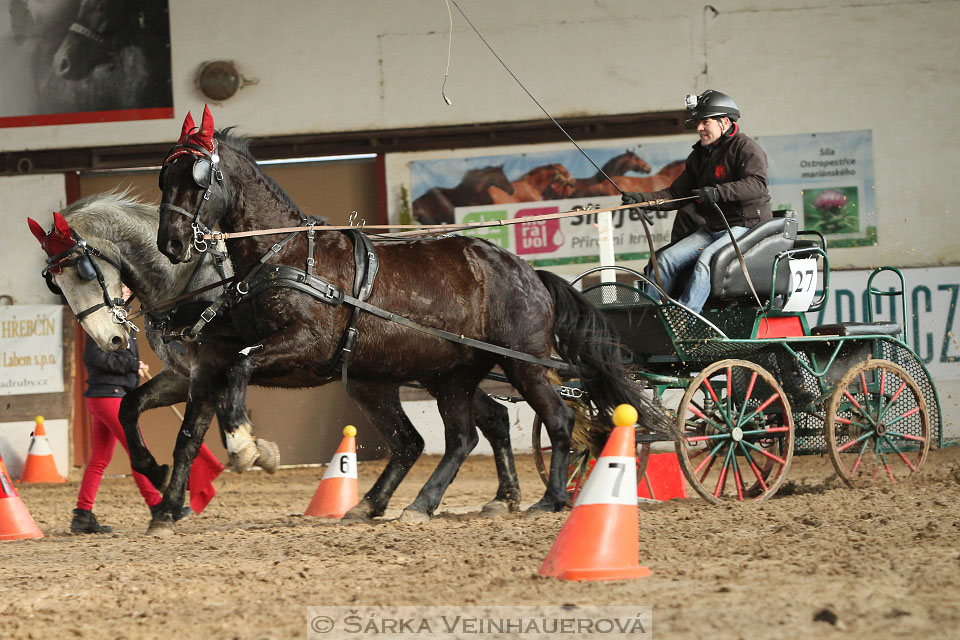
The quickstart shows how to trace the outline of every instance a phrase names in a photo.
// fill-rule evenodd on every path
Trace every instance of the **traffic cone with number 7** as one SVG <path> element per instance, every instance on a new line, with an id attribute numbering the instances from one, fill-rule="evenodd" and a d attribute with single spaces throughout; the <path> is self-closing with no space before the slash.
<path id="1" fill-rule="evenodd" d="M 633 579 L 650 575 L 649 568 L 639 565 L 639 534 L 636 479 L 635 436 L 634 428 L 638 415 L 633 407 L 625 404 L 617 407 L 613 415 L 614 428 L 607 441 L 571 512 L 540 569 L 538 574 L 566 580 L 587 581 Z"/>
<path id="2" fill-rule="evenodd" d="M 347 511 L 359 503 L 356 457 L 356 427 L 349 425 L 343 429 L 343 438 L 321 480 L 320 484 L 304 515 L 328 518 L 343 518 Z"/>

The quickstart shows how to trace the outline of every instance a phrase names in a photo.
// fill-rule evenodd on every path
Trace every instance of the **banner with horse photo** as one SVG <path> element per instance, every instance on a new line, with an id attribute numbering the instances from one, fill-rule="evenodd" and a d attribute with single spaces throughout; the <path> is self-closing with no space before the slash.
<path id="1" fill-rule="evenodd" d="M 589 209 L 620 205 L 620 193 L 579 151 L 550 145 L 551 150 L 530 150 L 526 152 L 453 158 L 417 156 L 407 163 L 410 189 L 401 188 L 401 219 L 406 214 L 419 224 L 452 224 L 488 222 L 586 209 L 583 215 L 523 224 L 482 228 L 465 232 L 497 243 L 539 266 L 597 262 L 599 257 L 595 214 L 589 214 Z M 876 244 L 872 143 L 869 131 L 758 137 L 769 158 L 769 186 L 773 209 L 795 209 L 802 228 L 821 230 L 831 246 L 862 246 Z M 625 191 L 648 192 L 666 188 L 684 170 L 684 161 L 691 149 L 691 141 L 647 142 L 623 140 L 585 148 L 586 153 Z M 619 211 L 613 213 L 613 236 L 617 261 L 646 259 L 650 252 L 638 215 Z M 653 212 L 652 236 L 656 248 L 670 243 L 675 212 Z"/>
<path id="2" fill-rule="evenodd" d="M 114 0 L 47 0 L 43 2 L 7 0 L 0 11 L 0 87 L 0 128 L 131 120 L 173 118 L 173 107 L 168 0 L 145 0 L 138 2 L 118 2 Z"/>

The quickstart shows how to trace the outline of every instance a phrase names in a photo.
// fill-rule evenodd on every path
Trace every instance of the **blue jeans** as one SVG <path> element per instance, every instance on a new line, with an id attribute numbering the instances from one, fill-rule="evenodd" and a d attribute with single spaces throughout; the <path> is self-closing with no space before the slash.
<path id="1" fill-rule="evenodd" d="M 695 262 L 693 272 L 682 293 L 677 301 L 699 314 L 711 293 L 710 268 L 713 257 L 717 251 L 731 243 L 727 230 L 713 231 L 703 227 L 664 251 L 658 256 L 657 261 L 663 283 L 664 290 L 669 293 L 684 270 Z M 748 231 L 746 227 L 734 226 L 730 229 L 738 239 Z M 647 286 L 645 291 L 655 299 L 660 299 L 660 294 L 653 287 Z"/>

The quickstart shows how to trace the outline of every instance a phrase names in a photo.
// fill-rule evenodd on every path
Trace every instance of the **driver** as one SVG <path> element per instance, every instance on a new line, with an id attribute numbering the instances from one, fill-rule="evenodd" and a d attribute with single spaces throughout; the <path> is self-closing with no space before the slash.
<path id="1" fill-rule="evenodd" d="M 723 217 L 729 225 L 735 238 L 739 238 L 755 225 L 772 217 L 767 182 L 767 157 L 758 144 L 741 132 L 737 123 L 740 112 L 733 100 L 725 94 L 710 89 L 698 96 L 687 95 L 687 106 L 690 111 L 688 122 L 696 122 L 699 139 L 686 161 L 686 168 L 667 189 L 646 193 L 625 192 L 621 201 L 625 204 L 635 204 L 658 199 L 670 200 L 698 196 L 693 213 L 706 222 L 680 241 L 658 253 L 657 261 L 665 291 L 669 292 L 678 286 L 678 277 L 693 264 L 693 272 L 677 301 L 699 314 L 711 293 L 710 266 L 712 258 L 719 249 L 731 243 Z M 669 204 L 648 205 L 644 208 L 667 210 L 677 208 Z M 657 300 L 660 293 L 648 285 L 647 292 Z"/>

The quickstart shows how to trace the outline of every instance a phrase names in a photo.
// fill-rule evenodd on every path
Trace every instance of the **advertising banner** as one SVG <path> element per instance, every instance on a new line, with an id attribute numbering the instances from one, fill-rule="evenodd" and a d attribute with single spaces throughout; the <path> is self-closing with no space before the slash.
<path id="1" fill-rule="evenodd" d="M 573 210 L 619 205 L 621 193 L 574 148 L 504 155 L 433 159 L 410 162 L 410 212 L 422 224 L 478 222 L 518 218 Z M 877 242 L 871 131 L 846 132 L 769 136 L 757 138 L 769 159 L 769 187 L 772 209 L 795 209 L 801 228 L 822 231 L 831 247 L 872 245 Z M 589 214 L 579 217 L 479 230 L 470 233 L 494 241 L 538 266 L 545 266 L 598 261 L 596 233 Z M 585 150 L 623 191 L 650 192 L 667 188 L 683 170 L 692 146 L 690 140 L 640 144 L 626 150 L 623 145 L 590 147 Z M 614 213 L 615 243 L 618 261 L 648 258 L 649 249 L 637 214 Z M 654 212 L 653 236 L 656 249 L 669 243 L 675 212 Z"/>
<path id="2" fill-rule="evenodd" d="M 9 305 L 0 307 L 0 395 L 16 395 L 46 393 L 64 392 L 62 334 L 62 307 L 58 305 Z"/>

